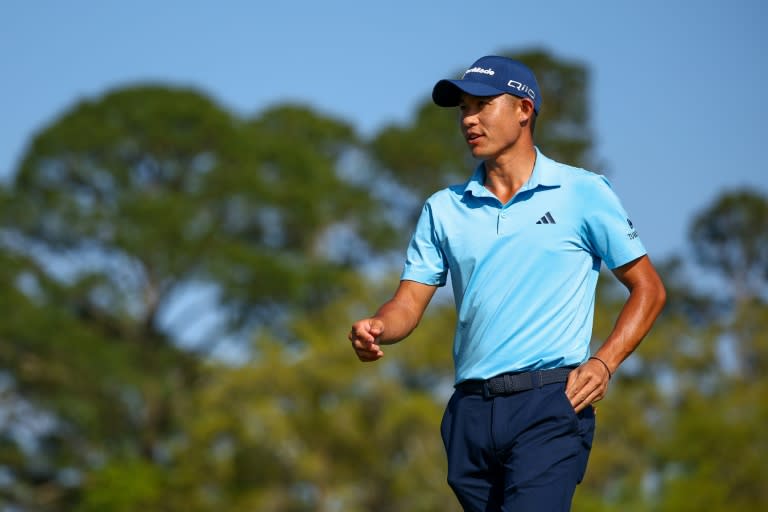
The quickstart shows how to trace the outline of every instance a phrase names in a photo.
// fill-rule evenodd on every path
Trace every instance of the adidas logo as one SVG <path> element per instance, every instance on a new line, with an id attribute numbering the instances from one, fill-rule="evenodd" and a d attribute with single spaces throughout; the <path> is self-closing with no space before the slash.
<path id="1" fill-rule="evenodd" d="M 547 212 L 540 220 L 535 223 L 538 224 L 554 224 L 556 223 L 554 218 L 553 217 L 550 212 Z"/>

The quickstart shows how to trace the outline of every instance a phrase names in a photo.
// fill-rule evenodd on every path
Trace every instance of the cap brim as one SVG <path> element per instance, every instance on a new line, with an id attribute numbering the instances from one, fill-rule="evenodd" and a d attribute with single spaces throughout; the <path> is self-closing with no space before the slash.
<path id="1" fill-rule="evenodd" d="M 494 96 L 505 93 L 505 92 L 483 83 L 465 80 L 451 80 L 445 79 L 440 81 L 433 87 L 432 98 L 435 104 L 442 107 L 454 107 L 459 105 L 462 93 L 481 97 L 490 96 Z"/>

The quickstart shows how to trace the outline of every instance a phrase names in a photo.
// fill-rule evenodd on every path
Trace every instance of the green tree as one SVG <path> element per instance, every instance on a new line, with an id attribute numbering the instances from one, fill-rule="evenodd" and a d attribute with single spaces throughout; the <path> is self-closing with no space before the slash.
<path id="1" fill-rule="evenodd" d="M 95 100 L 81 101 L 33 138 L 14 181 L 0 203 L 3 256 L 14 263 L 1 272 L 12 293 L 5 296 L 9 321 L 3 324 L 0 360 L 19 399 L 49 415 L 51 425 L 38 435 L 39 447 L 24 460 L 35 460 L 34 476 L 16 464 L 3 466 L 16 484 L 8 501 L 56 510 L 65 498 L 36 502 L 43 485 L 57 490 L 48 494 L 76 498 L 78 485 L 93 467 L 102 467 L 98 482 L 142 464 L 166 464 L 188 400 L 198 385 L 200 360 L 222 340 L 258 326 L 281 326 L 294 311 L 326 303 L 344 292 L 341 279 L 372 246 L 383 247 L 390 227 L 368 187 L 343 178 L 339 163 L 360 144 L 351 126 L 298 106 L 276 106 L 249 121 L 238 119 L 197 91 L 151 85 L 115 90 Z M 179 347 L 178 331 L 196 331 L 195 346 Z M 116 500 L 114 509 L 135 508 L 140 504 Z M 147 496 L 141 489 L 161 481 L 152 478 L 137 488 L 136 496 Z M 8 431 L 9 446 L 18 445 Z"/>
<path id="2" fill-rule="evenodd" d="M 699 366 L 681 366 L 675 405 L 676 418 L 670 436 L 662 446 L 662 455 L 670 461 L 664 478 L 662 510 L 754 510 L 768 501 L 768 494 L 763 483 L 768 476 L 768 446 L 762 433 L 768 417 L 768 409 L 763 398 L 768 390 L 768 299 L 765 286 L 768 269 L 768 198 L 751 191 L 726 192 L 694 219 L 691 230 L 691 242 L 699 263 L 721 279 L 719 314 L 711 316 L 708 329 L 711 349 L 705 353 Z"/>
<path id="3" fill-rule="evenodd" d="M 188 439 L 178 456 L 180 477 L 200 510 L 321 512 L 335 510 L 373 512 L 459 510 L 445 480 L 445 460 L 438 432 L 443 403 L 434 393 L 452 372 L 449 360 L 451 329 L 451 309 L 434 312 L 420 336 L 387 350 L 386 362 L 376 365 L 359 364 L 345 339 L 346 327 L 338 322 L 362 306 L 373 307 L 385 292 L 371 288 L 365 302 L 342 301 L 295 318 L 291 328 L 301 343 L 290 347 L 266 336 L 256 340 L 255 360 L 238 368 L 212 366 L 197 408 L 207 413 L 188 418 Z M 430 382 L 401 378 L 410 365 L 419 364 L 419 372 L 431 374 Z M 435 337 L 447 342 L 435 348 Z"/>
<path id="4" fill-rule="evenodd" d="M 763 483 L 768 473 L 765 457 L 768 449 L 761 433 L 766 421 L 766 408 L 762 399 L 768 387 L 766 376 L 768 308 L 764 299 L 743 293 L 742 266 L 729 273 L 729 264 L 754 251 L 761 235 L 749 236 L 743 223 L 761 225 L 764 219 L 743 214 L 747 204 L 749 212 L 762 211 L 765 199 L 753 194 L 751 200 L 735 201 L 726 193 L 694 220 L 691 243 L 695 248 L 706 246 L 709 253 L 705 260 L 717 265 L 707 277 L 701 267 L 684 267 L 678 259 L 659 266 L 668 290 L 668 306 L 649 336 L 613 378 L 607 399 L 598 406 L 598 433 L 586 480 L 578 491 L 575 510 L 634 511 L 755 510 L 767 501 Z M 595 332 L 598 340 L 607 334 L 623 297 L 603 282 L 598 297 Z M 719 297 L 695 286 L 716 272 L 722 278 Z M 728 237 L 713 236 L 720 228 L 704 223 L 729 224 L 735 231 Z"/>
<path id="5" fill-rule="evenodd" d="M 696 216 L 692 224 L 690 236 L 696 259 L 702 266 L 726 279 L 732 294 L 739 300 L 748 300 L 753 297 L 765 298 L 768 293 L 768 202 L 765 197 L 752 190 L 740 190 L 723 194 L 708 208 Z"/>

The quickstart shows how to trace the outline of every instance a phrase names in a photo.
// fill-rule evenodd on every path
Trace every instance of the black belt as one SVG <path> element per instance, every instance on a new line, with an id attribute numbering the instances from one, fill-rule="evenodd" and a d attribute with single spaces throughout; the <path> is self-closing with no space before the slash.
<path id="1" fill-rule="evenodd" d="M 455 385 L 456 389 L 469 394 L 480 394 L 486 397 L 505 395 L 529 390 L 549 384 L 567 381 L 568 376 L 573 367 L 562 367 L 553 369 L 526 372 L 502 374 L 486 380 L 467 380 Z"/>

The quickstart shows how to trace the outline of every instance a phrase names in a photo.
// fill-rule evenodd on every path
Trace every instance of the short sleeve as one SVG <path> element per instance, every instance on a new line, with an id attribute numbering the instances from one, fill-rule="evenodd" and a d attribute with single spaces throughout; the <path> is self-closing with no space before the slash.
<path id="1" fill-rule="evenodd" d="M 428 201 L 423 208 L 406 252 L 406 259 L 400 280 L 410 280 L 433 286 L 444 286 L 447 280 L 448 264 L 440 243 L 433 211 Z"/>
<path id="2" fill-rule="evenodd" d="M 632 222 L 617 196 L 613 190 L 608 179 L 600 175 L 595 175 L 591 181 L 585 195 L 585 206 L 586 210 L 584 232 L 585 242 L 593 254 L 603 260 L 610 269 L 614 269 L 645 255 L 646 251 Z"/>

